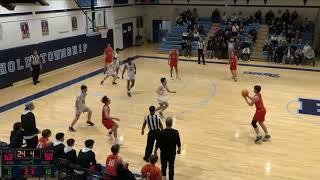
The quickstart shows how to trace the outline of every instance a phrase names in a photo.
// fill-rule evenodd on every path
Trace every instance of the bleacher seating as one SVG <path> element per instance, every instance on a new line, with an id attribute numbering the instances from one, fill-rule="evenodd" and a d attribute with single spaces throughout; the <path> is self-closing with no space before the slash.
<path id="1" fill-rule="evenodd" d="M 180 50 L 182 49 L 181 45 L 182 41 L 182 33 L 185 31 L 187 31 L 187 27 L 185 26 L 181 27 L 172 27 L 170 33 L 169 31 L 165 39 L 167 40 L 165 41 L 163 41 L 160 46 L 160 52 L 166 52 L 170 51 L 173 47 L 175 47 Z M 199 26 L 203 26 L 205 32 L 205 36 L 208 33 L 211 27 L 212 23 L 210 18 L 199 18 L 198 20 L 198 24 Z M 192 42 L 192 52 L 190 53 L 195 53 L 197 49 L 197 44 L 196 42 Z"/>

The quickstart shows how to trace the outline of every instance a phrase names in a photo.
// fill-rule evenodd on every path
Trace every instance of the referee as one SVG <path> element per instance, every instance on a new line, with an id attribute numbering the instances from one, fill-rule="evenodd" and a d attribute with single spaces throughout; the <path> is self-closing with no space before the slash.
<path id="1" fill-rule="evenodd" d="M 143 125 L 141 134 L 144 135 L 144 130 L 147 124 L 149 129 L 148 135 L 146 148 L 145 153 L 145 155 L 143 159 L 147 162 L 149 162 L 149 158 L 152 153 L 153 148 L 155 140 L 156 140 L 159 133 L 163 128 L 160 117 L 154 114 L 156 109 L 155 106 L 150 106 L 149 108 L 150 114 L 145 117 Z"/>
<path id="2" fill-rule="evenodd" d="M 41 83 L 38 81 L 39 77 L 40 71 L 42 68 L 42 66 L 40 58 L 36 50 L 33 50 L 33 54 L 31 56 L 31 63 L 30 70 L 32 71 L 33 83 L 35 86 L 37 83 Z"/>

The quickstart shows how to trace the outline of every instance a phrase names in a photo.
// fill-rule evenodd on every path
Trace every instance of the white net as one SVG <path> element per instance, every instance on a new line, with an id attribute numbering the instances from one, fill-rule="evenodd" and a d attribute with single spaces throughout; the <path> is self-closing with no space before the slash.
<path id="1" fill-rule="evenodd" d="M 108 30 L 108 28 L 104 27 L 99 27 L 98 30 L 100 32 L 101 36 L 101 38 L 107 38 Z"/>

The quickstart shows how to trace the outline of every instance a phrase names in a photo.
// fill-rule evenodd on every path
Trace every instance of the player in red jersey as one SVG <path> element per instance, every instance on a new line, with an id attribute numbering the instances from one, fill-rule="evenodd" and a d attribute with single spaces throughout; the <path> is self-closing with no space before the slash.
<path id="1" fill-rule="evenodd" d="M 236 74 L 237 66 L 237 61 L 238 59 L 233 50 L 230 55 L 229 62 L 230 66 L 230 70 L 232 74 L 234 81 L 237 81 L 237 72 Z"/>
<path id="2" fill-rule="evenodd" d="M 104 105 L 102 111 L 102 124 L 109 130 L 110 128 L 109 136 L 110 134 L 111 136 L 112 132 L 115 139 L 116 144 L 119 144 L 119 141 L 117 135 L 117 130 L 119 126 L 118 125 L 114 120 L 116 121 L 120 121 L 120 119 L 115 117 L 110 116 L 110 109 L 109 104 L 110 106 L 111 100 L 106 96 L 104 96 L 101 101 L 105 104 Z"/>
<path id="3" fill-rule="evenodd" d="M 254 87 L 254 91 L 255 95 L 253 96 L 244 96 L 244 98 L 248 105 L 251 106 L 255 105 L 256 107 L 256 112 L 251 123 L 256 133 L 256 138 L 255 142 L 257 143 L 258 142 L 262 139 L 262 137 L 259 133 L 259 129 L 257 125 L 257 121 L 265 133 L 263 140 L 266 141 L 271 138 L 271 137 L 268 132 L 267 128 L 264 123 L 266 113 L 266 109 L 264 106 L 261 94 L 260 95 L 261 87 L 262 86 L 257 85 L 255 86 Z"/>
<path id="4" fill-rule="evenodd" d="M 170 72 L 171 78 L 173 78 L 172 74 L 173 68 L 174 66 L 176 73 L 176 78 L 179 79 L 178 73 L 178 69 L 177 65 L 178 65 L 179 54 L 175 47 L 172 47 L 174 48 L 170 51 L 169 55 L 168 64 L 170 67 Z"/>
<path id="5" fill-rule="evenodd" d="M 120 146 L 118 144 L 111 146 L 111 150 L 112 154 L 107 157 L 106 162 L 106 174 L 105 179 L 115 179 L 117 176 L 118 175 L 117 171 L 118 165 L 122 163 L 122 159 L 118 154 L 120 150 Z"/>
<path id="6" fill-rule="evenodd" d="M 104 49 L 105 59 L 104 73 L 105 75 L 105 73 L 108 68 L 109 64 L 111 64 L 113 59 L 113 48 L 112 48 L 110 43 L 108 43 L 107 48 Z"/>

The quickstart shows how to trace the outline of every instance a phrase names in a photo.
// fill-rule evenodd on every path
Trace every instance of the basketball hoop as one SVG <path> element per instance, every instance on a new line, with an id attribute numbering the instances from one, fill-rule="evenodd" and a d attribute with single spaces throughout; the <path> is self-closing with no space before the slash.
<path id="1" fill-rule="evenodd" d="M 106 27 L 98 27 L 98 31 L 100 32 L 101 36 L 101 38 L 107 38 L 108 28 Z"/>

